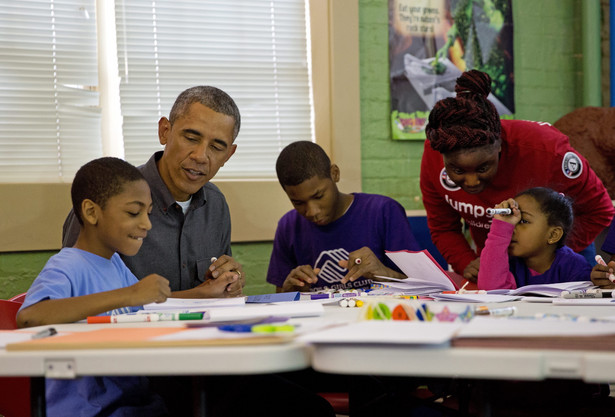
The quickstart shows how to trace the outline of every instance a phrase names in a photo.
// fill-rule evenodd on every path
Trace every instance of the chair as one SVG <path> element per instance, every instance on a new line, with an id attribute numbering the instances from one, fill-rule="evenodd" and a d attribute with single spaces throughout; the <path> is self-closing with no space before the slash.
<path id="1" fill-rule="evenodd" d="M 9 301 L 17 302 L 18 303 L 22 304 L 24 301 L 27 293 L 23 292 L 25 293 L 22 293 L 10 298 Z"/>
<path id="2" fill-rule="evenodd" d="M 30 378 L 24 377 L 0 377 L 0 391 L 3 395 L 0 395 L 0 415 L 7 417 L 27 417 L 31 415 L 30 398 Z M 16 319 L 16 314 L 23 302 L 22 296 L 21 301 L 0 300 L 0 330 L 11 330 L 17 328 Z M 25 293 L 12 298 L 19 299 L 20 295 L 25 297 Z"/>

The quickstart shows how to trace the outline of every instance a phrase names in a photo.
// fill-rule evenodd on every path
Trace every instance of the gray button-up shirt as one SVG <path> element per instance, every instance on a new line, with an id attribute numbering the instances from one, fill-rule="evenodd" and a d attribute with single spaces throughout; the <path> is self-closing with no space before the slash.
<path id="1" fill-rule="evenodd" d="M 125 263 L 138 279 L 153 273 L 161 275 L 169 280 L 172 291 L 191 289 L 203 282 L 212 257 L 219 257 L 224 254 L 231 256 L 231 223 L 229 209 L 224 196 L 215 184 L 209 183 L 192 196 L 191 204 L 185 216 L 159 175 L 156 162 L 163 155 L 161 151 L 154 154 L 147 163 L 139 167 L 151 188 L 153 208 L 150 218 L 152 226 L 138 253 L 134 256 L 121 256 Z M 63 246 L 74 246 L 80 229 L 77 218 L 71 210 L 64 224 L 63 231 Z"/>

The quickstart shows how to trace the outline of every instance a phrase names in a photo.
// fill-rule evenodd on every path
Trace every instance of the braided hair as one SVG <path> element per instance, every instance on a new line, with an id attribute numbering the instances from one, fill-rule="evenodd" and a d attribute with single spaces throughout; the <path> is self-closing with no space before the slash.
<path id="1" fill-rule="evenodd" d="M 499 115 L 494 105 L 487 98 L 491 90 L 491 79 L 489 75 L 477 70 L 471 70 L 463 73 L 456 81 L 455 91 L 456 97 L 446 98 L 437 102 L 431 111 L 426 129 L 426 135 L 433 149 L 443 154 L 463 149 L 479 147 L 496 143 L 500 138 L 501 127 Z"/>

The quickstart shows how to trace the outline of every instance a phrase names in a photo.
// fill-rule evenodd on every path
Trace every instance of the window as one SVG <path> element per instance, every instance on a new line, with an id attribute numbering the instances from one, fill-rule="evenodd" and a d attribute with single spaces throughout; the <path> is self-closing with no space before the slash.
<path id="1" fill-rule="evenodd" d="M 66 0 L 43 1 L 39 0 L 5 1 L 0 2 L 0 182 L 55 182 L 70 181 L 76 170 L 86 161 L 102 155 L 102 150 L 100 138 L 100 111 L 98 105 L 97 81 L 96 26 L 93 0 L 74 1 Z"/>
<path id="2" fill-rule="evenodd" d="M 124 127 L 132 124 L 129 108 L 137 115 L 154 118 L 149 132 L 134 128 L 146 146 L 153 146 L 152 150 L 138 151 L 138 141 L 126 145 L 127 158 L 142 159 L 133 163 L 142 163 L 157 146 L 156 122 L 159 115 L 166 115 L 175 96 L 184 86 L 177 86 L 176 92 L 160 95 L 160 113 L 144 112 L 145 107 L 131 106 L 130 100 L 142 104 L 146 100 L 137 94 L 130 99 L 127 89 L 138 88 L 139 77 L 124 85 L 100 63 L 125 62 L 118 55 L 126 28 L 120 27 L 121 1 L 68 0 L 20 1 L 0 0 L 0 27 L 0 101 L 3 111 L 0 118 L 0 179 L 0 251 L 19 251 L 59 249 L 62 224 L 70 207 L 70 180 L 74 171 L 85 161 L 101 155 L 117 155 L 125 150 L 121 137 L 128 142 L 135 136 L 126 130 L 122 135 L 120 104 L 124 113 Z M 341 190 L 361 191 L 358 4 L 355 0 L 309 0 L 310 37 L 306 47 L 313 60 L 308 80 L 312 87 L 313 119 L 309 122 L 316 140 L 342 169 Z M 265 178 L 260 172 L 241 173 L 243 179 L 222 179 L 222 170 L 213 181 L 221 188 L 229 203 L 233 225 L 232 242 L 261 241 L 272 240 L 278 220 L 291 206 L 275 177 Z M 51 16 L 50 7 L 54 9 L 56 37 L 62 32 L 57 26 L 59 21 L 75 27 L 63 30 L 74 36 L 62 46 L 71 50 L 70 55 L 63 50 L 55 56 L 70 58 L 76 63 L 89 63 L 87 69 L 71 69 L 66 74 L 79 76 L 66 80 L 56 57 L 58 83 L 51 78 L 54 68 L 51 54 L 39 60 L 48 64 L 47 74 L 37 84 L 23 78 L 33 70 L 36 59 L 24 55 L 42 55 L 31 43 L 16 44 L 14 38 L 25 40 L 42 30 L 42 12 Z M 262 105 L 257 90 L 246 96 L 247 87 L 235 80 L 237 86 L 220 86 L 237 100 L 243 119 L 237 151 L 230 160 L 235 162 L 241 152 L 260 162 L 265 147 L 255 147 L 247 153 L 247 132 L 252 129 L 264 138 L 291 141 L 299 138 L 298 128 L 307 129 L 307 125 L 294 122 L 271 135 L 263 133 L 263 121 L 256 116 L 249 124 L 250 115 Z M 44 160 L 51 166 L 43 175 L 37 170 L 44 159 L 37 156 L 44 145 L 33 140 L 44 136 L 47 132 L 56 153 Z M 102 33 L 98 40 L 98 71 L 94 66 L 95 61 L 83 45 L 95 41 L 85 33 Z M 58 131 L 77 127 L 89 130 L 72 133 L 78 144 L 66 144 L 58 141 Z M 109 34 L 107 26 L 94 27 L 98 18 L 118 21 L 117 30 Z M 58 149 L 62 149 L 64 159 L 69 154 L 83 159 L 69 167 L 59 157 Z M 297 105 L 278 93 L 279 111 Z M 42 88 L 55 84 L 62 87 L 61 91 L 49 93 L 41 100 Z M 17 58 L 6 55 L 10 45 L 16 46 L 11 53 L 25 62 L 17 69 L 10 67 Z M 128 56 L 129 75 L 135 74 L 135 61 Z M 12 150 L 21 143 L 28 143 L 19 154 Z M 57 119 L 56 110 L 63 116 L 70 111 L 71 119 Z M 49 35 L 41 35 L 39 42 L 48 41 L 53 31 L 49 28 Z M 164 65 L 158 69 L 164 80 L 168 71 Z M 36 127 L 44 118 L 50 120 L 45 128 Z M 178 2 L 150 1 L 150 6 Z M 236 1 L 219 0 L 216 4 L 223 6 Z M 66 19 L 58 19 L 58 9 L 67 15 Z M 280 75 L 278 82 L 281 86 L 289 81 Z M 298 64 L 295 69 L 305 74 L 306 68 Z M 25 19 L 24 14 L 33 14 L 40 18 Z M 21 80 L 23 85 L 18 86 L 9 76 Z M 247 0 L 237 3 L 244 6 L 255 3 Z M 303 2 L 299 0 L 288 1 L 283 6 Z M 299 90 L 307 88 L 303 82 L 296 85 Z M 29 90 L 32 98 L 20 98 Z M 88 27 L 87 32 L 78 26 L 78 22 Z M 26 167 L 17 173 L 13 166 Z M 250 161 L 239 167 L 253 165 Z M 131 7 L 139 1 L 130 1 Z M 279 74 L 281 64 L 277 58 Z M 169 100 L 166 110 L 164 100 Z"/>
<path id="3" fill-rule="evenodd" d="M 178 1 L 116 0 L 117 49 L 119 69 L 121 105 L 124 121 L 124 146 L 126 160 L 136 164 L 143 163 L 150 157 L 157 144 L 157 121 L 168 114 L 177 95 L 186 88 L 196 85 L 212 85 L 223 89 L 236 101 L 242 116 L 242 126 L 237 140 L 238 150 L 215 178 L 275 178 L 275 158 L 285 145 L 295 140 L 313 140 L 307 25 L 305 2 L 296 0 L 222 1 L 184 0 Z"/>
<path id="4" fill-rule="evenodd" d="M 242 114 L 242 127 L 237 140 L 238 151 L 220 172 L 217 178 L 275 178 L 275 157 L 286 144 L 299 139 L 314 140 L 308 49 L 308 26 L 305 1 L 296 0 L 257 0 L 235 1 L 211 0 L 115 0 L 115 16 L 97 12 L 94 0 L 23 0 L 0 2 L 0 109 L 0 182 L 68 182 L 83 163 L 100 156 L 114 154 L 136 165 L 144 164 L 155 150 L 162 149 L 157 140 L 157 120 L 168 114 L 177 95 L 186 88 L 196 85 L 215 85 L 234 97 Z M 119 117 L 109 122 L 122 125 L 122 129 L 101 129 L 101 114 L 111 114 L 119 108 Z M 112 83 L 98 84 L 98 67 L 112 76 L 119 73 L 119 92 Z M 97 21 L 105 29 L 98 32 L 103 39 L 96 38 Z M 104 1 L 99 10 L 114 3 Z M 97 59 L 97 45 L 102 45 L 100 54 Z"/>

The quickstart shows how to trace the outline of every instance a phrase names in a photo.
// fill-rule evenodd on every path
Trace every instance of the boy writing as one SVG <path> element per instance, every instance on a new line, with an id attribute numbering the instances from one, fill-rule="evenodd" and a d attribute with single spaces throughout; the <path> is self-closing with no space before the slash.
<path id="1" fill-rule="evenodd" d="M 123 160 L 115 158 L 100 158 L 86 164 L 77 172 L 71 188 L 72 203 L 81 227 L 80 233 L 74 248 L 64 248 L 50 259 L 33 283 L 17 316 L 18 327 L 40 326 L 45 324 L 75 322 L 90 316 L 134 311 L 144 304 L 155 302 L 164 302 L 171 293 L 168 280 L 154 273 L 139 281 L 122 262 L 118 253 L 130 256 L 137 253 L 151 226 L 149 219 L 152 203 L 149 186 L 138 169 Z M 46 384 L 47 412 L 49 416 L 64 415 L 92 415 L 152 416 L 165 415 L 166 409 L 161 399 L 149 393 L 147 379 L 140 377 L 85 377 L 74 380 L 47 379 Z"/>
<path id="2" fill-rule="evenodd" d="M 404 208 L 393 199 L 384 196 L 360 193 L 346 194 L 339 191 L 336 184 L 340 178 L 340 169 L 329 158 L 320 146 L 309 141 L 298 141 L 290 144 L 281 151 L 276 163 L 276 170 L 279 181 L 294 207 L 279 220 L 274 240 L 274 244 L 266 281 L 276 286 L 278 292 L 315 290 L 325 288 L 365 287 L 380 276 L 399 278 L 406 278 L 385 255 L 385 250 L 421 250 L 412 233 Z"/>

